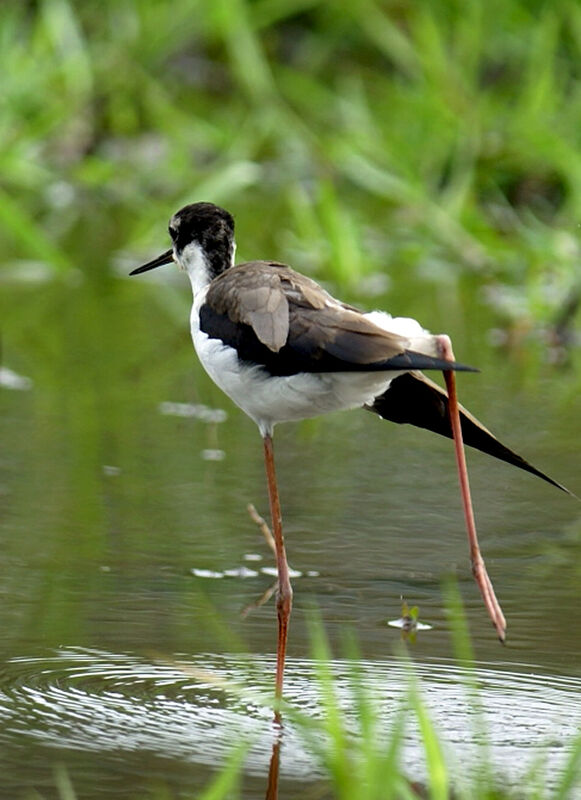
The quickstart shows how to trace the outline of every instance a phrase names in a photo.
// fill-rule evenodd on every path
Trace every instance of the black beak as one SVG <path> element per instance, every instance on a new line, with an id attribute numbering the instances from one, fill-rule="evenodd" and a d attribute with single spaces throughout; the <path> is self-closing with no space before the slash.
<path id="1" fill-rule="evenodd" d="M 166 264 L 170 263 L 174 260 L 173 255 L 173 249 L 170 249 L 159 256 L 155 259 L 131 271 L 129 274 L 131 276 L 145 272 Z"/>

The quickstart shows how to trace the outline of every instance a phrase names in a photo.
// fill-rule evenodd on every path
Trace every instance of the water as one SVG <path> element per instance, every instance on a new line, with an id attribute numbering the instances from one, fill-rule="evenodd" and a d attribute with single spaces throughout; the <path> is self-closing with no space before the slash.
<path id="1" fill-rule="evenodd" d="M 171 663 L 97 650 L 62 648 L 50 656 L 10 659 L 1 675 L 5 690 L 0 693 L 0 717 L 3 723 L 4 791 L 21 789 L 22 777 L 11 777 L 25 766 L 30 785 L 46 783 L 44 762 L 82 754 L 85 765 L 96 759 L 118 775 L 108 774 L 105 785 L 122 796 L 129 780 L 134 787 L 146 776 L 166 777 L 176 764 L 196 782 L 195 766 L 203 774 L 218 763 L 226 763 L 236 742 L 246 741 L 245 771 L 252 786 L 262 787 L 268 768 L 272 745 L 271 711 L 265 694 L 252 681 L 274 668 L 273 658 L 225 656 L 207 653 L 177 659 Z M 581 723 L 581 708 L 574 700 L 581 687 L 579 679 L 552 678 L 548 686 L 544 675 L 521 671 L 481 667 L 476 673 L 484 699 L 483 724 L 491 747 L 490 758 L 505 780 L 517 785 L 543 754 L 548 776 L 558 773 L 566 756 L 566 745 L 575 735 Z M 478 722 L 462 684 L 467 679 L 461 668 L 448 663 L 421 664 L 417 671 L 432 718 L 441 730 L 450 763 L 476 769 L 481 756 L 477 738 Z M 362 661 L 358 668 L 358 684 L 375 696 L 385 742 L 397 711 L 407 692 L 408 671 L 400 661 Z M 292 722 L 286 722 L 281 777 L 289 784 L 308 784 L 323 780 L 321 766 Z M 314 665 L 310 660 L 290 659 L 286 693 L 289 701 L 314 720 L 321 717 Z M 349 731 L 358 733 L 349 663 L 337 659 L 333 666 L 334 679 Z M 411 722 L 405 739 L 404 758 L 416 778 L 426 775 L 417 724 Z M 102 782 L 104 769 L 96 775 L 94 764 L 92 773 L 81 775 L 80 790 L 97 794 L 94 781 Z"/>
<path id="2" fill-rule="evenodd" d="M 241 616 L 272 583 L 273 558 L 245 508 L 250 501 L 265 515 L 267 506 L 260 440 L 254 427 L 212 385 L 196 363 L 187 335 L 188 295 L 123 281 L 3 286 L 2 337 L 4 365 L 33 382 L 1 390 L 0 622 L 2 629 L 0 687 L 0 797 L 57 796 L 55 765 L 64 764 L 80 797 L 131 798 L 163 786 L 193 794 L 208 782 L 238 737 L 254 739 L 245 767 L 245 794 L 253 798 L 263 790 L 272 735 L 267 695 L 271 688 L 276 627 L 272 601 Z M 421 632 L 411 652 L 439 729 L 458 759 L 477 757 L 467 734 L 470 712 L 462 701 L 462 670 L 455 665 L 441 591 L 442 578 L 456 575 L 477 656 L 495 766 L 513 784 L 541 750 L 556 774 L 579 723 L 580 638 L 580 506 L 575 500 L 531 477 L 477 453 L 468 457 L 481 546 L 509 624 L 506 648 L 496 642 L 470 574 L 451 443 L 422 432 L 389 424 L 359 411 L 277 429 L 275 442 L 289 559 L 295 571 L 295 604 L 289 644 L 288 696 L 315 718 L 320 712 L 314 686 L 307 624 L 308 608 L 317 606 L 336 656 L 334 670 L 349 713 L 349 689 L 342 642 L 346 630 L 357 631 L 365 681 L 384 690 L 380 712 L 389 729 L 389 701 L 404 689 L 401 664 L 393 656 L 401 634 L 386 623 L 400 616 L 402 596 L 433 629 Z M 483 333 L 455 348 L 463 360 L 485 367 L 482 375 L 461 377 L 460 399 L 521 454 L 578 493 L 579 405 L 575 372 L 555 372 L 530 357 L 503 359 L 487 350 Z M 320 780 L 320 768 L 294 728 L 287 733 L 281 756 L 282 793 Z M 417 737 L 408 732 L 412 778 L 422 776 Z M 242 682 L 252 697 L 243 701 L 228 689 L 232 682 Z M 461 322 L 452 320 L 447 329 L 461 339 Z"/>

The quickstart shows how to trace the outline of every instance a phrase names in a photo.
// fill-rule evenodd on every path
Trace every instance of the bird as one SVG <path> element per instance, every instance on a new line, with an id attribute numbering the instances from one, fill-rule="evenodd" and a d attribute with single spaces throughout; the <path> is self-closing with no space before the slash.
<path id="1" fill-rule="evenodd" d="M 392 422 L 424 428 L 454 440 L 473 572 L 499 639 L 505 641 L 506 622 L 479 550 L 462 442 L 528 472 L 568 493 L 567 489 L 505 446 L 457 401 L 454 373 L 479 371 L 455 361 L 450 338 L 444 334 L 433 335 L 412 318 L 392 316 L 382 311 L 364 312 L 335 298 L 314 280 L 277 261 L 255 260 L 235 265 L 235 220 L 228 211 L 210 202 L 196 202 L 179 209 L 169 220 L 170 249 L 129 273 L 133 276 L 173 262 L 189 276 L 193 293 L 190 326 L 194 348 L 203 367 L 219 388 L 257 424 L 262 439 L 278 576 L 277 606 L 278 626 L 275 697 L 282 699 L 286 650 L 293 595 L 283 535 L 281 507 L 275 469 L 273 435 L 276 423 L 301 420 L 335 411 L 362 408 Z M 443 371 L 446 390 L 423 374 L 422 369 Z"/>

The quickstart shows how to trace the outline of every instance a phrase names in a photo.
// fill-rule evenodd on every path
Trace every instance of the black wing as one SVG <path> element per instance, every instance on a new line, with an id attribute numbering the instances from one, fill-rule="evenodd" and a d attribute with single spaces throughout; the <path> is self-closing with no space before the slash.
<path id="1" fill-rule="evenodd" d="M 448 398 L 445 391 L 426 377 L 415 372 L 399 376 L 392 381 L 387 391 L 375 400 L 374 404 L 368 408 L 383 418 L 400 424 L 407 423 L 426 429 L 447 437 L 452 438 L 448 409 Z M 464 443 L 496 458 L 531 473 L 571 495 L 568 489 L 537 469 L 504 445 L 464 408 L 460 405 L 460 414 Z"/>

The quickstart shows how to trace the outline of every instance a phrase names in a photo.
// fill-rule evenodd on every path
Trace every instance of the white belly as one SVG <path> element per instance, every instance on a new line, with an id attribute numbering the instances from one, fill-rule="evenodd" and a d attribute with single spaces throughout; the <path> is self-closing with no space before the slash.
<path id="1" fill-rule="evenodd" d="M 235 349 L 226 345 L 219 339 L 212 339 L 199 329 L 199 315 L 194 309 L 191 318 L 191 328 L 193 343 L 201 363 L 214 382 L 259 426 L 262 435 L 270 433 L 277 422 L 292 421 L 313 417 L 333 411 L 357 408 L 371 402 L 387 389 L 391 380 L 399 375 L 401 371 L 377 372 L 303 373 L 291 376 L 273 377 L 259 367 L 250 367 L 239 363 Z"/>

